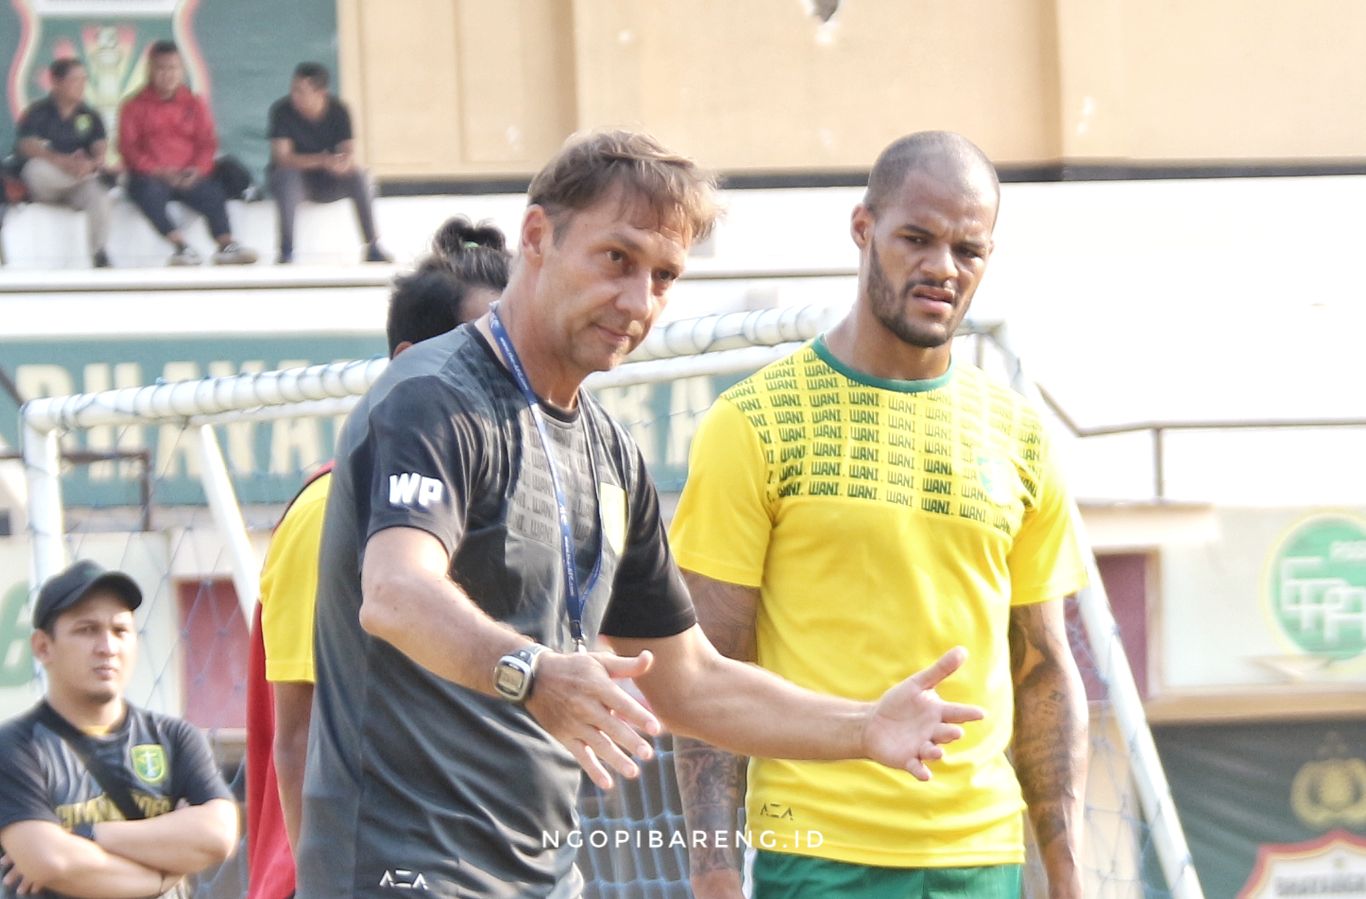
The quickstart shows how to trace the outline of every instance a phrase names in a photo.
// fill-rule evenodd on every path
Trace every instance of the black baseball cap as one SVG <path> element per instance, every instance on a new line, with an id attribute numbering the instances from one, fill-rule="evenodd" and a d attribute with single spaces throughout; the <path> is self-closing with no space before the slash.
<path id="1" fill-rule="evenodd" d="M 124 601 L 130 611 L 138 608 L 142 601 L 142 594 L 136 583 L 124 573 L 105 569 L 93 560 L 81 560 L 48 579 L 41 587 L 33 614 L 33 626 L 35 630 L 46 629 L 57 615 L 77 604 L 96 588 L 108 589 Z"/>

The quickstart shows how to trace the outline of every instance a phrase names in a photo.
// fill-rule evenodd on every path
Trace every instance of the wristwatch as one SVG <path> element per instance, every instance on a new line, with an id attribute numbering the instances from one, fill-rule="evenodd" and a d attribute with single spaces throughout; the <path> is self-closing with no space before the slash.
<path id="1" fill-rule="evenodd" d="M 538 643 L 534 644 L 502 656 L 495 665 L 494 676 L 494 686 L 499 695 L 510 702 L 523 703 L 530 694 L 533 686 L 537 661 L 540 654 L 546 651 L 547 647 Z"/>

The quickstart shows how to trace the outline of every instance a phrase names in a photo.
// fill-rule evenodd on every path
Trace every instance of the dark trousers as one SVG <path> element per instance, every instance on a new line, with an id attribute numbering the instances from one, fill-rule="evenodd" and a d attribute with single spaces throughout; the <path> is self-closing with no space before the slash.
<path id="1" fill-rule="evenodd" d="M 338 176 L 324 170 L 303 170 L 278 167 L 271 170 L 269 180 L 271 191 L 276 200 L 279 214 L 279 243 L 281 251 L 292 251 L 296 213 L 299 205 L 305 199 L 318 203 L 329 203 L 348 198 L 352 200 L 360 228 L 366 244 L 373 244 L 377 240 L 372 211 L 372 184 L 366 172 L 358 168 L 345 175 Z"/>
<path id="2" fill-rule="evenodd" d="M 201 179 L 187 190 L 173 188 L 169 183 L 157 177 L 130 173 L 127 187 L 128 195 L 162 236 L 166 236 L 179 227 L 169 218 L 166 205 L 173 199 L 181 202 L 205 216 L 212 236 L 216 239 L 229 237 L 231 232 L 226 209 L 226 197 L 220 185 L 211 178 Z"/>

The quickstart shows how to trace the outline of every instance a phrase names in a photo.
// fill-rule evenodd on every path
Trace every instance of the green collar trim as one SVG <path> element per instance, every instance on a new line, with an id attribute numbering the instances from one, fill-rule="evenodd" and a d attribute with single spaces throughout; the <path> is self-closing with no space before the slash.
<path id="1" fill-rule="evenodd" d="M 811 345 L 816 355 L 837 372 L 857 383 L 876 388 L 905 393 L 919 393 L 938 389 L 946 385 L 954 373 L 955 364 L 951 358 L 949 367 L 944 374 L 931 379 L 911 380 L 886 379 L 873 376 L 849 367 L 834 356 L 827 346 L 824 333 L 815 339 Z"/>

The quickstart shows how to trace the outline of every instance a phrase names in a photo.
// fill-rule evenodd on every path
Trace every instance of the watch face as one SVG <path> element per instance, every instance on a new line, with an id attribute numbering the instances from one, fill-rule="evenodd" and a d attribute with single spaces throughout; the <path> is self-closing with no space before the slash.
<path id="1" fill-rule="evenodd" d="M 498 666 L 495 679 L 495 687 L 504 696 L 513 700 L 521 700 L 525 695 L 529 672 L 518 667 L 505 659 Z"/>

